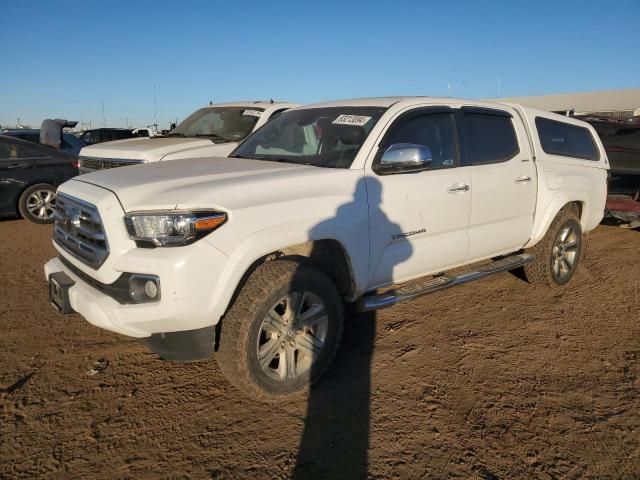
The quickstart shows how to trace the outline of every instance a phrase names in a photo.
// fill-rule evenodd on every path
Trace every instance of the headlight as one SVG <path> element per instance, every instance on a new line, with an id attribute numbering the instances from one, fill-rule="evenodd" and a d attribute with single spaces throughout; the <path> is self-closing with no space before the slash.
<path id="1" fill-rule="evenodd" d="M 150 242 L 156 246 L 178 246 L 190 244 L 214 230 L 224 223 L 227 218 L 226 214 L 221 212 L 185 211 L 170 211 L 166 212 L 133 212 L 125 216 L 125 222 L 130 238 L 139 242 Z"/>

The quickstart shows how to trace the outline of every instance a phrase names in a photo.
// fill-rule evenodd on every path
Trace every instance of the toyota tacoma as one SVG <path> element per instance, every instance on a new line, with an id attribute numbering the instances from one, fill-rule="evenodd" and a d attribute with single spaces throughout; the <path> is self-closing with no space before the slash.
<path id="1" fill-rule="evenodd" d="M 66 182 L 59 189 L 53 241 L 59 255 L 45 265 L 51 302 L 62 314 L 77 312 L 95 326 L 140 339 L 165 360 L 195 360 L 215 357 L 226 377 L 244 393 L 267 402 L 305 390 L 327 370 L 340 344 L 346 306 L 354 305 L 367 312 L 506 271 L 521 269 L 530 283 L 562 288 L 573 278 L 582 255 L 585 235 L 603 219 L 608 169 L 606 153 L 592 127 L 579 120 L 515 105 L 442 98 L 400 97 L 338 101 L 290 109 L 265 124 L 237 147 L 228 158 L 198 158 L 89 173 Z"/>

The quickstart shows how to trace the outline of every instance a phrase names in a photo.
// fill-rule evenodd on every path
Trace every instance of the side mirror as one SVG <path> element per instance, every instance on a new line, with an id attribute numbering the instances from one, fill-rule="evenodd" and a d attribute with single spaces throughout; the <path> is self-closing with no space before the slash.
<path id="1" fill-rule="evenodd" d="M 424 145 L 405 143 L 393 144 L 386 149 L 382 156 L 380 163 L 380 169 L 385 172 L 408 171 L 418 171 L 426 168 L 432 164 L 432 154 L 430 148 Z"/>

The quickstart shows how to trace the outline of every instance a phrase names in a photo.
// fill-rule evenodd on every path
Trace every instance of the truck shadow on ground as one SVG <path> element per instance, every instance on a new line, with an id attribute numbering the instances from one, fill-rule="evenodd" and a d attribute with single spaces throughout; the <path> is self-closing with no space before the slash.
<path id="1" fill-rule="evenodd" d="M 334 362 L 325 378 L 310 390 L 304 427 L 292 479 L 324 478 L 349 478 L 360 479 L 368 477 L 368 457 L 370 433 L 371 367 L 376 329 L 376 312 L 359 314 L 353 305 L 347 305 L 345 312 L 345 328 L 341 347 Z M 380 182 L 376 178 L 368 177 L 359 181 L 352 202 L 339 207 L 334 218 L 325 221 L 315 227 L 319 231 L 324 230 L 324 223 L 336 221 L 347 225 L 355 210 L 361 207 L 365 190 L 370 219 L 375 218 L 377 224 L 369 226 L 370 231 L 374 229 L 393 245 L 396 265 L 411 258 L 412 246 L 403 236 L 400 227 L 390 221 L 381 211 L 382 189 Z M 378 278 L 393 278 L 392 266 L 385 272 L 376 271 Z M 370 269 L 375 268 L 376 260 L 370 259 Z"/>

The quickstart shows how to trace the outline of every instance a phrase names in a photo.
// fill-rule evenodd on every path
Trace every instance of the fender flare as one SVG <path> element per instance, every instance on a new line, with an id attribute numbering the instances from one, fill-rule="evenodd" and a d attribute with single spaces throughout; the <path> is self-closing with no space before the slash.
<path id="1" fill-rule="evenodd" d="M 590 210 L 589 195 L 585 192 L 576 190 L 570 191 L 558 191 L 537 221 L 534 221 L 532 235 L 529 241 L 525 244 L 524 248 L 530 248 L 540 241 L 545 235 L 549 227 L 562 208 L 570 203 L 581 203 L 581 216 L 580 221 L 583 231 L 587 229 L 589 219 L 591 214 Z"/>
<path id="2" fill-rule="evenodd" d="M 322 228 L 323 222 L 316 219 L 308 219 L 271 227 L 254 233 L 245 239 L 231 252 L 215 287 L 209 305 L 209 309 L 213 318 L 213 322 L 217 323 L 227 310 L 240 284 L 244 279 L 248 271 L 257 261 L 273 252 L 306 243 L 310 241 L 331 240 L 337 241 L 345 252 L 356 291 L 360 292 L 364 291 L 368 272 L 368 243 L 365 255 L 354 256 L 353 252 L 359 251 L 354 249 L 357 243 L 353 226 L 343 224 L 341 228 L 336 229 L 336 219 L 332 218 L 331 228 Z"/>

